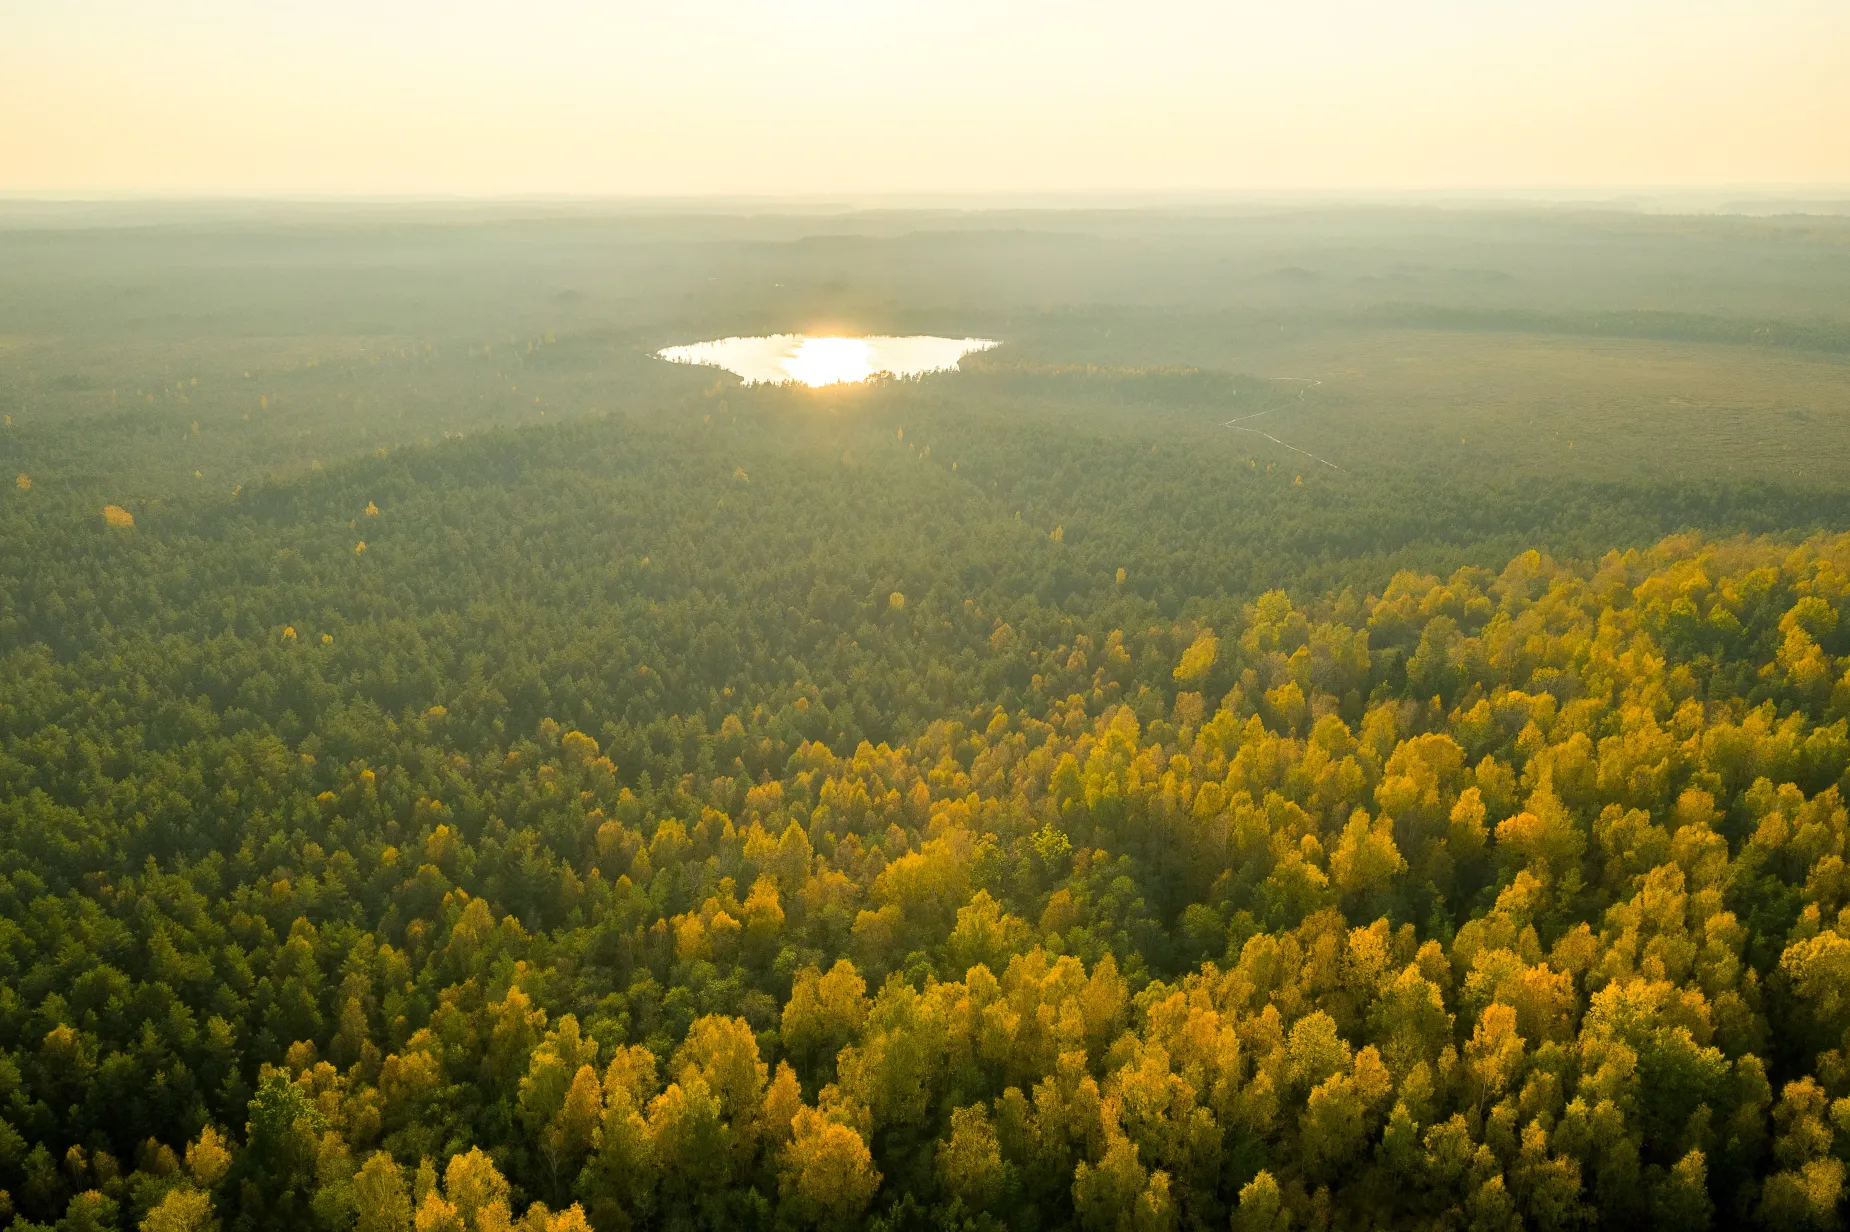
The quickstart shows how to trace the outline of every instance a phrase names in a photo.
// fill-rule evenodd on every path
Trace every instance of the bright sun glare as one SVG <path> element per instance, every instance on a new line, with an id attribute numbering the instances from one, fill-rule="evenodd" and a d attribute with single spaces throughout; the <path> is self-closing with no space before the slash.
<path id="1" fill-rule="evenodd" d="M 813 387 L 839 383 L 864 381 L 874 373 L 872 349 L 865 339 L 830 337 L 805 337 L 791 355 L 781 361 L 790 379 Z"/>

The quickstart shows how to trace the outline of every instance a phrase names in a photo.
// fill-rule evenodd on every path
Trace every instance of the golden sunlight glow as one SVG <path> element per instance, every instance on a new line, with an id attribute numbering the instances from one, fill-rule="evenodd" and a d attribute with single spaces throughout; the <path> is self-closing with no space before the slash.
<path id="1" fill-rule="evenodd" d="M 782 366 L 790 379 L 813 387 L 865 380 L 874 373 L 872 349 L 866 339 L 831 336 L 804 338 L 792 354 L 782 361 Z"/>

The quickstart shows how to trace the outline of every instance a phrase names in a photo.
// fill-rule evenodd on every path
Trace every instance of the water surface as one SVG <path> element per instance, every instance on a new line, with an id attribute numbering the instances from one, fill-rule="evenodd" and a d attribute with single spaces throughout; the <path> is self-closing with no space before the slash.
<path id="1" fill-rule="evenodd" d="M 747 384 L 793 382 L 814 386 L 863 381 L 877 374 L 910 377 L 957 368 L 962 356 L 999 345 L 995 340 L 917 335 L 849 337 L 778 334 L 769 336 L 728 338 L 661 349 L 657 355 L 672 362 L 712 365 L 734 372 Z"/>

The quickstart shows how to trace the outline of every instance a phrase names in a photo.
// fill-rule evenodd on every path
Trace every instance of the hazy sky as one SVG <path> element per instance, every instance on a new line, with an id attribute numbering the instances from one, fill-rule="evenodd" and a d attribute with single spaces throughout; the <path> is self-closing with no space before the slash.
<path id="1" fill-rule="evenodd" d="M 1850 183 L 1850 0 L 1112 0 L 286 0 L 0 0 L 0 191 L 276 194 L 568 194 L 1117 192 Z"/>

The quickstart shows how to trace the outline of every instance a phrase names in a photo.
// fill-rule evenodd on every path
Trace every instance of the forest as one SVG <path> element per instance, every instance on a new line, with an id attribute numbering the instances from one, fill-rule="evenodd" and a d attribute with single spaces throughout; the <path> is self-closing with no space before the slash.
<path id="1" fill-rule="evenodd" d="M 1850 256 L 1850 228 L 1806 220 L 1351 214 L 428 218 L 423 215 L 56 219 L 0 213 L 0 589 L 0 1226 L 19 1232 L 617 1232 L 696 1229 L 1097 1232 L 1840 1226 L 1850 1145 L 1850 372 L 1828 287 Z M 649 358 L 653 345 L 816 321 L 844 330 L 985 329 L 1004 343 L 951 374 L 827 389 L 758 386 Z M 1713 258 L 1697 293 L 1675 274 L 1696 248 Z"/>

